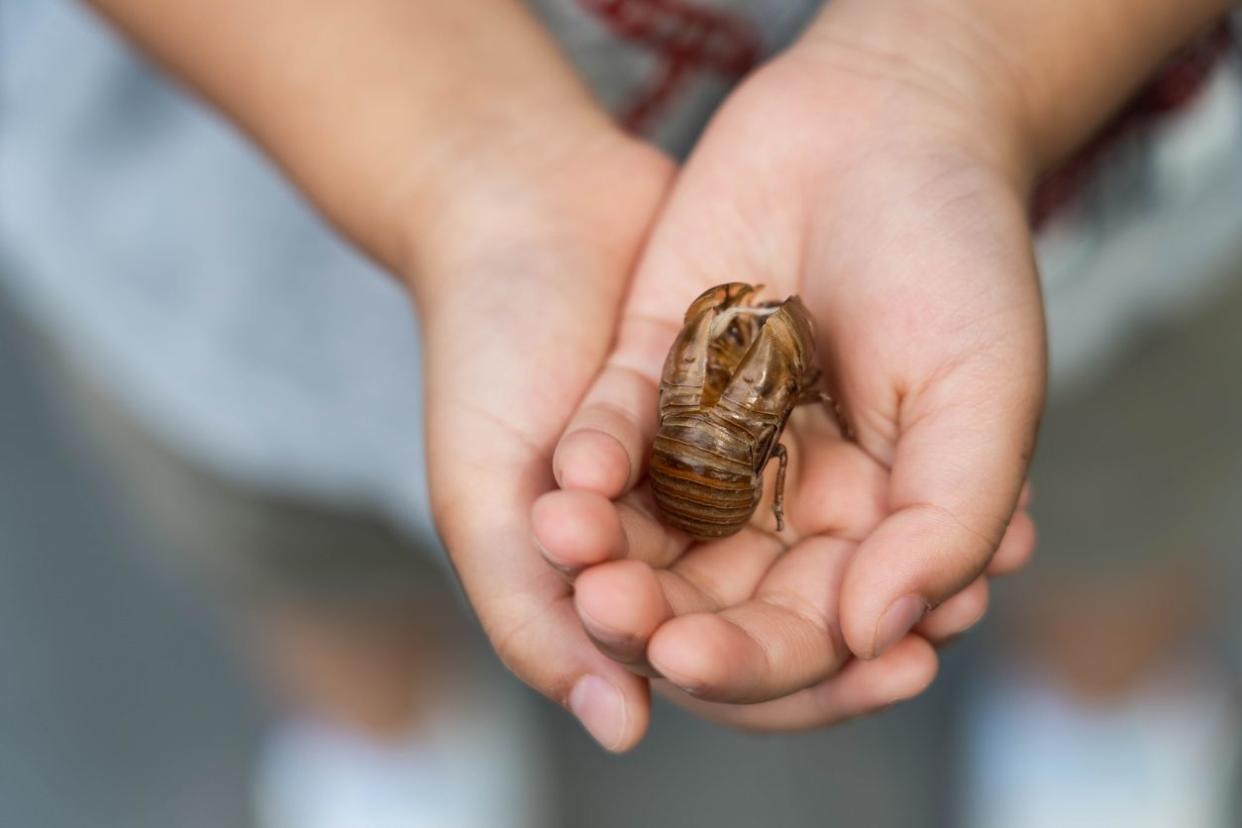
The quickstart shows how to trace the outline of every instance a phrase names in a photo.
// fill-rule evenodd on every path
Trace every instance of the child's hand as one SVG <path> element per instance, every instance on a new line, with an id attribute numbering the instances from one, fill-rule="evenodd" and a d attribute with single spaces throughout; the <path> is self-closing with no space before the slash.
<path id="1" fill-rule="evenodd" d="M 1004 89 L 944 85 L 933 71 L 829 41 L 807 41 L 745 83 L 719 114 L 681 175 L 641 263 L 610 361 L 557 449 L 559 491 L 541 498 L 534 513 L 536 534 L 554 563 L 579 569 L 576 609 L 595 639 L 618 659 L 664 676 L 702 700 L 751 706 L 706 705 L 705 712 L 756 726 L 791 727 L 825 723 L 912 695 L 931 680 L 936 658 L 925 642 L 955 635 L 979 620 L 987 604 L 987 575 L 1009 572 L 1023 563 L 1033 547 L 1033 525 L 1018 503 L 1045 389 L 1042 307 L 1023 202 L 1025 177 L 1003 124 Z M 693 545 L 655 522 L 639 481 L 655 425 L 655 398 L 663 357 L 688 302 L 709 285 L 738 280 L 766 284 L 769 298 L 801 293 L 815 318 L 827 373 L 857 435 L 855 444 L 842 441 L 825 412 L 799 411 L 788 428 L 787 532 L 777 539 L 770 510 L 761 504 L 751 528 L 725 541 Z"/>
<path id="2" fill-rule="evenodd" d="M 417 228 L 412 269 L 425 336 L 427 441 L 430 488 L 437 524 L 472 605 L 501 658 L 524 682 L 572 709 L 605 747 L 616 750 L 632 747 L 646 730 L 649 713 L 648 681 L 628 672 L 593 647 L 573 610 L 571 584 L 545 564 L 534 544 L 529 514 L 536 498 L 555 487 L 551 472 L 553 447 L 614 341 L 615 326 L 638 251 L 671 179 L 672 165 L 656 151 L 612 131 L 601 119 L 598 134 L 552 136 L 545 130 L 532 131 L 529 142 L 498 140 L 472 150 L 470 161 L 435 190 L 430 217 Z"/>

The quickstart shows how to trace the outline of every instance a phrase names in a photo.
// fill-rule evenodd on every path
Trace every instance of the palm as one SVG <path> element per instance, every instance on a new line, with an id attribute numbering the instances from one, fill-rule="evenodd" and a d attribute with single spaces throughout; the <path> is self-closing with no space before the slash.
<path id="1" fill-rule="evenodd" d="M 776 538 L 771 512 L 761 505 L 750 528 L 724 541 L 696 545 L 665 531 L 653 518 L 642 487 L 607 505 L 625 486 L 589 485 L 608 476 L 596 470 L 590 480 L 579 479 L 584 447 L 598 460 L 603 442 L 595 433 L 587 407 L 558 451 L 563 491 L 538 503 L 535 528 L 552 558 L 588 568 L 578 579 L 578 610 L 602 648 L 621 660 L 652 668 L 702 699 L 735 702 L 775 701 L 746 708 L 707 705 L 706 712 L 767 726 L 805 724 L 804 708 L 813 702 L 824 721 L 917 692 L 934 671 L 934 656 L 922 640 L 909 636 L 877 662 L 853 663 L 832 680 L 852 652 L 873 655 L 884 609 L 896 596 L 930 591 L 937 601 L 958 592 L 979 575 L 1004 531 L 1023 475 L 1010 446 L 987 422 L 1012 412 L 1029 438 L 1042 384 L 1041 319 L 1022 214 L 1005 190 L 902 134 L 887 145 L 846 135 L 840 143 L 860 149 L 826 152 L 824 136 L 849 130 L 780 97 L 791 88 L 770 70 L 735 97 L 708 132 L 681 178 L 639 269 L 612 364 L 591 395 L 599 406 L 623 406 L 643 395 L 609 391 L 622 381 L 618 365 L 644 377 L 649 399 L 610 434 L 625 451 L 611 454 L 617 465 L 635 466 L 654 427 L 654 390 L 663 354 L 689 300 L 714 283 L 737 280 L 765 283 L 771 297 L 801 292 L 818 324 L 825 367 L 857 433 L 857 443 L 843 442 L 825 411 L 804 408 L 792 417 L 785 439 L 791 459 L 786 492 L 787 532 Z M 923 622 L 927 636 L 954 633 L 978 617 L 987 593 L 982 580 Z M 980 501 L 976 477 L 1007 481 Z M 1029 548 L 1029 523 L 1018 522 L 1012 546 Z M 910 562 L 915 555 L 942 561 L 928 584 L 928 566 Z"/>

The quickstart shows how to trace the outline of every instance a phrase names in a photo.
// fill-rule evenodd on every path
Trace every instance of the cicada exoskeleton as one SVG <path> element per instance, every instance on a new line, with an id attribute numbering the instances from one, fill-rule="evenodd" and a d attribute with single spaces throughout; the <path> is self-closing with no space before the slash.
<path id="1" fill-rule="evenodd" d="M 781 302 L 755 303 L 758 288 L 744 283 L 730 283 L 707 290 L 692 303 L 664 365 L 659 398 L 659 426 L 650 467 L 651 485 L 663 522 L 700 539 L 730 536 L 748 523 L 762 497 L 763 469 L 775 457 L 780 464 L 773 507 L 778 531 L 783 529 L 783 492 L 787 455 L 779 440 L 789 415 L 798 404 L 827 398 L 818 388 L 819 375 L 813 325 L 806 307 L 796 295 Z"/>

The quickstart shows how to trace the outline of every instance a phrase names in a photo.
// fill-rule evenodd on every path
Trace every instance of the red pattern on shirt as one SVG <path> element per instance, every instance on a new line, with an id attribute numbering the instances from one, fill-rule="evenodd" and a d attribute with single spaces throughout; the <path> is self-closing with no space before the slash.
<path id="1" fill-rule="evenodd" d="M 697 6 L 690 0 L 576 0 L 581 7 L 595 16 L 617 36 L 651 50 L 661 59 L 661 67 L 650 83 L 622 108 L 617 117 L 626 128 L 639 132 L 666 106 L 685 81 L 695 72 L 711 72 L 736 81 L 755 68 L 761 56 L 761 42 L 755 30 L 741 17 Z M 1235 40 L 1228 20 L 1223 20 L 1176 55 L 1094 138 L 1039 183 L 1031 202 L 1032 221 L 1037 225 L 1071 202 L 1089 185 L 1101 159 L 1121 141 L 1184 108 L 1198 97 Z"/>
<path id="2" fill-rule="evenodd" d="M 667 104 L 681 85 L 695 72 L 712 72 L 732 80 L 740 79 L 757 64 L 761 55 L 761 44 L 757 33 L 744 19 L 719 11 L 703 8 L 687 0 L 578 0 L 579 5 L 594 15 L 618 37 L 641 45 L 656 54 L 661 62 L 660 69 L 650 83 L 625 105 L 617 117 L 629 130 L 640 131 Z"/>

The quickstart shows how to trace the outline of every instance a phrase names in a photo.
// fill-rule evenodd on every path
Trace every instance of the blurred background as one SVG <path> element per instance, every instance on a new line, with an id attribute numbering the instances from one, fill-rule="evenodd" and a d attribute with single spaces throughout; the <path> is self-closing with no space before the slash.
<path id="1" fill-rule="evenodd" d="M 1054 387 L 1033 474 L 1040 547 L 1029 570 L 996 588 L 988 621 L 946 651 L 940 679 L 924 697 L 874 717 L 822 732 L 764 737 L 725 731 L 659 705 L 650 737 L 629 756 L 606 756 L 562 711 L 534 698 L 496 667 L 438 560 L 421 482 L 417 374 L 358 377 L 352 367 L 417 345 L 417 330 L 400 294 L 338 243 L 229 129 L 180 95 L 79 8 L 0 1 L 0 594 L 0 825 L 44 828 L 174 826 L 714 826 L 1242 826 L 1242 720 L 1237 698 L 1242 626 L 1235 599 L 1242 557 L 1242 66 L 1227 28 L 1209 34 L 1156 79 L 1097 144 L 1041 189 L 1039 254 L 1049 313 Z M 667 147 L 687 147 L 695 127 L 660 122 L 650 128 Z M 716 83 L 680 111 L 704 113 L 725 87 Z M 791 37 L 806 15 L 787 15 L 764 42 Z M 582 36 L 567 45 L 577 57 L 600 46 Z M 547 2 L 541 12 L 556 22 L 569 5 Z"/>

